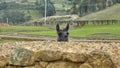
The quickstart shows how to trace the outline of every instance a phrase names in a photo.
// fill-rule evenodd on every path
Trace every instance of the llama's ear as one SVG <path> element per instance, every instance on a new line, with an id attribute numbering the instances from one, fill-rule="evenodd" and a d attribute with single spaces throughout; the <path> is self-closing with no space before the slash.
<path id="1" fill-rule="evenodd" d="M 69 28 L 69 24 L 67 23 L 65 30 L 67 30 L 68 32 Z"/>
<path id="2" fill-rule="evenodd" d="M 59 24 L 56 25 L 56 30 L 59 31 L 60 29 Z"/>

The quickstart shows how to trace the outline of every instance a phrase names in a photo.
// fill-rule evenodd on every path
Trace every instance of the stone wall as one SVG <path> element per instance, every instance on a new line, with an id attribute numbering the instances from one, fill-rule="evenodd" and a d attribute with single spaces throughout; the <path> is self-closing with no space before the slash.
<path id="1" fill-rule="evenodd" d="M 0 45 L 0 68 L 120 68 L 120 43 L 109 42 L 105 43 L 99 42 L 100 43 L 94 42 L 62 42 L 46 41 L 40 41 L 38 42 L 35 41 L 31 42 L 27 42 L 5 43 Z"/>

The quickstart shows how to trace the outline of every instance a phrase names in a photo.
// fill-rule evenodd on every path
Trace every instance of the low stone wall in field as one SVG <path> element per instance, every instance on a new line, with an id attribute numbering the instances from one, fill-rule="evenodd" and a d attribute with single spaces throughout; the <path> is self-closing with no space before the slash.
<path id="1" fill-rule="evenodd" d="M 110 42 L 102 43 L 104 42 L 67 42 L 63 42 L 47 41 L 34 41 L 32 42 L 27 42 L 5 43 L 0 45 L 0 68 L 120 68 L 120 43 Z"/>

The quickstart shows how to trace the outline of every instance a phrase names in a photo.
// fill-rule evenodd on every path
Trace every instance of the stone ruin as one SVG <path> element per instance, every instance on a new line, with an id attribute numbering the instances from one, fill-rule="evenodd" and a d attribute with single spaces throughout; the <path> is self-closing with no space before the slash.
<path id="1" fill-rule="evenodd" d="M 30 42 L 24 42 L 8 43 L 0 44 L 0 68 L 120 68 L 120 43 L 110 42 L 102 43 L 104 42 L 63 42 L 47 41 L 34 41 Z"/>

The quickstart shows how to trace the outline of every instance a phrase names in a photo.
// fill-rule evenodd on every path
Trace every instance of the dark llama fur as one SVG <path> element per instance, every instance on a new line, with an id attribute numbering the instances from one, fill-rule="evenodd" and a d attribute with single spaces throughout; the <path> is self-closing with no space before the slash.
<path id="1" fill-rule="evenodd" d="M 68 37 L 69 33 L 68 32 L 69 28 L 69 24 L 66 25 L 66 28 L 62 29 L 61 30 L 58 23 L 56 26 L 57 35 L 58 35 L 57 41 L 60 42 L 67 42 L 68 41 Z"/>

